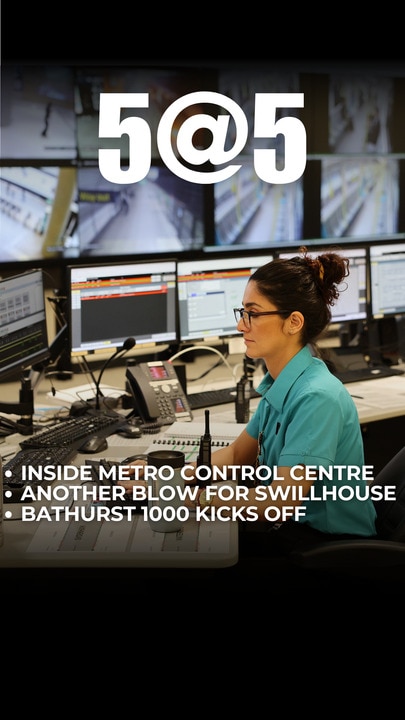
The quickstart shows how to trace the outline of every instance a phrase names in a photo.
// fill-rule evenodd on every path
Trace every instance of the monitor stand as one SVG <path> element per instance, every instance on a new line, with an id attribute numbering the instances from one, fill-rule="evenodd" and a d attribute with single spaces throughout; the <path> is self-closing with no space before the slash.
<path id="1" fill-rule="evenodd" d="M 398 364 L 400 358 L 399 335 L 396 317 L 381 318 L 370 322 L 368 328 L 368 342 L 370 357 L 373 364 L 384 364 L 389 366 Z"/>

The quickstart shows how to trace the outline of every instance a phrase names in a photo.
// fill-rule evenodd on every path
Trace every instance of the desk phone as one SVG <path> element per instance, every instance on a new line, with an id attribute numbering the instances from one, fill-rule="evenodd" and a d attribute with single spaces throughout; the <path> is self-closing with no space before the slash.
<path id="1" fill-rule="evenodd" d="M 188 400 L 182 388 L 174 366 L 167 361 L 150 361 L 127 367 L 126 374 L 128 389 L 132 395 L 136 412 L 145 423 L 158 421 L 163 425 L 169 425 L 176 421 L 192 421 L 192 414 Z"/>

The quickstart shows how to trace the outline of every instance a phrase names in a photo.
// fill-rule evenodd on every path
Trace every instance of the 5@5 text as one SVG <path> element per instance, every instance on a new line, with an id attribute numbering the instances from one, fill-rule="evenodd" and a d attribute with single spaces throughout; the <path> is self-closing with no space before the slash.
<path id="1" fill-rule="evenodd" d="M 245 149 L 249 131 L 246 115 L 237 103 L 227 96 L 214 91 L 197 91 L 178 98 L 163 113 L 158 124 L 156 140 L 160 156 L 167 167 L 177 176 L 192 183 L 213 184 L 232 177 L 242 166 L 231 162 Z M 275 144 L 279 135 L 283 137 L 283 151 L 277 151 L 275 147 L 253 149 L 254 171 L 263 182 L 274 184 L 285 184 L 294 182 L 302 176 L 306 166 L 307 135 L 304 125 L 297 117 L 283 114 L 277 118 L 277 110 L 300 108 L 304 107 L 304 93 L 256 93 L 254 103 L 254 118 L 253 137 L 261 140 L 266 139 Z M 151 166 L 151 131 L 147 121 L 135 114 L 121 119 L 123 109 L 149 108 L 149 93 L 100 93 L 99 114 L 99 138 L 120 138 L 126 135 L 128 142 L 128 166 L 124 168 L 120 148 L 99 148 L 99 169 L 104 178 L 112 183 L 127 184 L 139 182 L 147 176 Z M 207 147 L 197 147 L 192 143 L 197 131 L 205 129 L 212 140 Z M 202 172 L 189 166 L 200 167 L 209 163 L 214 168 L 227 163 L 225 168 Z M 201 109 L 214 105 L 219 108 L 217 114 L 209 114 Z M 231 119 L 234 129 L 229 132 Z M 226 147 L 231 139 L 232 147 Z"/>

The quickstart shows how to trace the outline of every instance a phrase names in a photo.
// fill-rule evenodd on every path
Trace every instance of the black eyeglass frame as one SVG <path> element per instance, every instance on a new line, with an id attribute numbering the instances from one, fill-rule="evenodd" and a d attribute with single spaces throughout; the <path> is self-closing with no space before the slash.
<path id="1" fill-rule="evenodd" d="M 291 313 L 287 311 L 281 311 L 277 310 L 273 311 L 265 311 L 261 312 L 249 311 L 243 308 L 233 308 L 235 319 L 238 324 L 241 319 L 247 327 L 251 327 L 251 319 L 262 316 L 271 315 L 283 315 L 287 318 Z M 246 315 L 248 318 L 248 323 L 245 319 Z"/>

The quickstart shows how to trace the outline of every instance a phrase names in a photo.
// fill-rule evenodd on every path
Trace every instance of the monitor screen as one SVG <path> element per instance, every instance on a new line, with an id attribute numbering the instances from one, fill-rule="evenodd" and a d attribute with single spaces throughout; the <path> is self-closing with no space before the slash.
<path id="1" fill-rule="evenodd" d="M 253 271 L 258 267 L 272 260 L 273 256 L 269 254 L 263 256 L 247 256 L 215 258 L 211 256 L 201 260 L 178 261 L 179 328 L 180 342 L 191 342 L 216 338 L 224 338 L 241 335 L 237 328 L 233 308 L 241 306 L 243 296 L 246 284 Z"/>
<path id="2" fill-rule="evenodd" d="M 3 159 L 18 161 L 28 165 L 31 160 L 45 165 L 49 162 L 72 161 L 77 157 L 76 123 L 74 105 L 74 72 L 72 67 L 52 64 L 19 63 L 8 65 L 3 63 L 1 68 L 1 155 Z"/>
<path id="3" fill-rule="evenodd" d="M 83 160 L 97 159 L 99 148 L 119 149 L 123 160 L 128 159 L 129 153 L 129 135 L 125 132 L 118 138 L 99 138 L 99 119 L 100 93 L 146 94 L 146 104 L 139 103 L 136 107 L 122 107 L 120 113 L 120 122 L 134 116 L 149 126 L 151 138 L 151 154 L 153 159 L 159 158 L 157 143 L 157 132 L 162 114 L 173 102 L 191 92 L 213 89 L 215 71 L 200 66 L 196 69 L 184 67 L 178 68 L 162 67 L 110 66 L 85 66 L 76 68 L 75 79 L 75 105 L 77 124 L 77 137 L 78 157 Z M 203 112 L 204 106 L 196 105 L 188 105 L 176 118 L 172 128 L 171 136 L 172 144 L 177 136 L 178 130 L 184 120 L 191 115 Z M 198 130 L 195 139 L 198 145 L 204 144 L 205 132 Z"/>
<path id="4" fill-rule="evenodd" d="M 328 129 L 330 150 L 337 152 L 374 152 L 378 151 L 391 152 L 389 131 L 390 111 L 392 107 L 392 79 L 376 76 L 372 78 L 351 73 L 346 75 L 332 74 L 330 78 L 328 112 L 329 125 Z"/>
<path id="5" fill-rule="evenodd" d="M 405 313 L 405 242 L 393 244 L 374 244 L 370 246 L 370 281 L 371 311 L 373 319 L 377 319 Z"/>
<path id="6" fill-rule="evenodd" d="M 18 262 L 33 262 L 49 258 L 61 258 L 75 256 L 78 243 L 77 231 L 76 168 L 57 166 L 5 166 L 0 168 L 0 202 L 2 241 L 0 247 L 0 262 L 14 263 Z"/>
<path id="7" fill-rule="evenodd" d="M 68 267 L 68 311 L 70 335 L 70 347 L 72 355 L 85 355 L 99 351 L 113 351 L 121 346 L 129 336 L 136 340 L 136 346 L 147 348 L 172 342 L 177 339 L 176 324 L 176 306 L 177 302 L 176 281 L 176 260 L 170 259 L 132 263 L 94 264 Z"/>
<path id="8" fill-rule="evenodd" d="M 254 170 L 252 158 L 246 157 L 238 160 L 241 166 L 237 173 L 230 178 L 214 185 L 214 243 L 216 250 L 230 248 L 234 250 L 261 248 L 295 244 L 303 238 L 303 178 L 288 184 L 272 185 L 260 179 Z"/>
<path id="9" fill-rule="evenodd" d="M 125 185 L 111 183 L 102 176 L 97 166 L 78 167 L 78 203 L 79 209 L 77 257 L 114 256 L 177 253 L 201 249 L 205 242 L 204 219 L 204 204 L 205 190 L 202 185 L 187 182 L 170 172 L 166 167 L 154 165 L 146 177 L 137 183 Z"/>
<path id="10" fill-rule="evenodd" d="M 46 318 L 44 286 L 42 270 L 36 269 L 26 273 L 17 275 L 0 280 L 0 378 L 16 373 L 21 373 L 49 357 L 48 339 Z"/>
<path id="11" fill-rule="evenodd" d="M 274 138 L 271 133 L 269 138 L 255 131 L 258 123 L 256 100 L 259 93 L 300 93 L 300 81 L 298 72 L 269 63 L 268 65 L 246 65 L 236 68 L 220 68 L 218 75 L 218 92 L 235 101 L 242 110 L 247 120 L 248 136 L 242 153 L 234 164 L 241 166 L 233 176 L 214 185 L 214 230 L 212 242 L 215 248 L 239 250 L 243 248 L 248 252 L 255 248 L 264 252 L 275 246 L 296 244 L 303 236 L 303 179 L 285 184 L 271 184 L 262 180 L 254 169 L 254 152 L 259 149 L 274 150 L 277 169 L 282 170 L 285 160 L 285 141 L 281 132 Z M 301 108 L 276 108 L 275 114 L 278 121 L 283 116 L 299 116 Z M 225 142 L 225 148 L 233 146 L 237 132 L 231 117 Z"/>
<path id="12" fill-rule="evenodd" d="M 403 128 L 405 107 L 403 102 L 405 82 L 403 68 L 400 64 L 381 61 L 365 65 L 355 65 L 350 61 L 341 61 L 328 71 L 327 64 L 323 71 L 319 72 L 319 65 L 305 68 L 301 66 L 303 72 L 300 76 L 301 89 L 304 91 L 306 100 L 303 112 L 304 123 L 307 129 L 308 153 L 339 153 L 349 155 L 361 154 L 363 155 L 395 153 L 403 153 L 405 149 Z"/>
<path id="13" fill-rule="evenodd" d="M 387 239 L 400 232 L 400 213 L 401 183 L 400 160 L 389 156 L 366 156 L 352 157 L 332 155 L 321 159 L 320 199 L 321 205 L 320 214 L 322 243 L 329 238 L 361 242 L 376 239 Z"/>
<path id="14" fill-rule="evenodd" d="M 331 309 L 332 316 L 331 323 L 337 323 L 350 322 L 367 319 L 367 249 L 365 245 L 364 247 L 338 249 L 331 247 L 322 249 L 316 248 L 310 250 L 309 255 L 313 256 L 317 256 L 326 252 L 334 252 L 349 258 L 349 268 L 350 274 L 343 282 L 340 288 L 340 294 L 338 299 Z M 298 255 L 300 253 L 297 252 L 293 253 L 279 253 L 279 257 L 287 259 Z"/>

